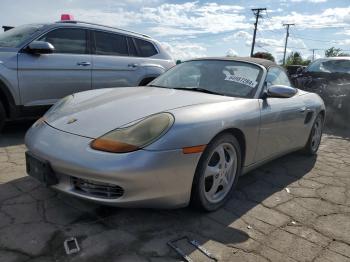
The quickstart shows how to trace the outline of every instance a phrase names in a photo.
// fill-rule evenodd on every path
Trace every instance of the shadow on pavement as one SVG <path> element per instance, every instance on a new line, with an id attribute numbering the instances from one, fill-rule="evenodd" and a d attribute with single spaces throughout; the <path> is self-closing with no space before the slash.
<path id="1" fill-rule="evenodd" d="M 263 232 L 286 224 L 291 222 L 290 217 L 270 208 L 287 201 L 292 197 L 284 189 L 307 174 L 315 166 L 316 157 L 307 157 L 295 153 L 281 158 L 266 165 L 240 178 L 237 188 L 231 199 L 218 211 L 211 213 L 204 213 L 188 208 L 173 210 L 125 209 L 101 206 L 64 195 L 43 187 L 30 177 L 25 177 L 0 185 L 0 252 L 2 248 L 25 259 L 37 257 L 48 260 L 61 261 L 115 261 L 126 256 L 131 261 L 139 261 L 138 258 L 156 261 L 177 261 L 179 256 L 166 245 L 167 241 L 183 236 L 188 236 L 195 239 L 212 253 L 222 259 L 229 259 L 232 254 L 232 248 L 248 251 L 253 250 L 264 241 Z M 81 250 L 78 254 L 71 256 L 65 254 L 62 241 L 71 236 L 77 237 Z M 192 246 L 185 243 L 178 243 L 182 250 L 196 261 L 206 261 L 204 256 Z"/>
<path id="2" fill-rule="evenodd" d="M 3 129 L 0 133 L 0 147 L 4 147 L 17 145 L 25 143 L 24 142 L 24 136 L 26 132 L 35 121 L 36 120 L 26 120 L 24 121 L 18 121 L 6 123 L 6 124 Z"/>

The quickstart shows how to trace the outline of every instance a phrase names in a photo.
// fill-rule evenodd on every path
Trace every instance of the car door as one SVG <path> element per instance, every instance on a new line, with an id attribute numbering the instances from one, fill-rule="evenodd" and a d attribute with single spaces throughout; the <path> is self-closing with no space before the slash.
<path id="1" fill-rule="evenodd" d="M 128 43 L 128 36 L 112 32 L 94 30 L 92 33 L 94 41 L 92 58 L 93 62 L 92 77 L 92 85 L 94 89 L 101 88 L 135 86 L 141 82 L 143 74 L 145 76 L 145 69 L 142 67 L 143 59 L 138 57 L 130 56 L 128 55 L 132 52 L 131 47 Z"/>
<path id="2" fill-rule="evenodd" d="M 91 55 L 89 51 L 89 44 L 87 30 L 79 28 L 56 28 L 44 34 L 36 40 L 45 41 L 50 43 L 55 47 L 55 51 L 50 54 L 44 54 L 38 55 L 25 52 L 25 48 L 18 56 L 18 78 L 22 104 L 26 106 L 47 105 L 51 105 L 59 99 L 70 94 L 91 89 Z"/>
<path id="3" fill-rule="evenodd" d="M 259 99 L 261 115 L 260 125 L 259 140 L 255 158 L 256 161 L 260 161 L 266 159 L 301 146 L 304 140 L 304 120 L 307 109 L 297 93 L 296 95 L 290 98 L 273 98 L 269 97 L 264 99 Z M 284 70 L 278 67 L 273 67 L 268 70 L 265 83 L 265 89 L 272 85 L 284 85 L 291 86 L 290 82 Z"/>

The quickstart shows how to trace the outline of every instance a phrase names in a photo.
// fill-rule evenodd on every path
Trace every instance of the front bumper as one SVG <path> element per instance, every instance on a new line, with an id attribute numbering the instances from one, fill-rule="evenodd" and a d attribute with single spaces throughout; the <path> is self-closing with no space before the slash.
<path id="1" fill-rule="evenodd" d="M 183 154 L 181 149 L 165 151 L 157 151 L 141 150 L 129 153 L 119 154 L 98 151 L 91 149 L 89 145 L 92 139 L 64 132 L 43 123 L 36 127 L 32 127 L 26 134 L 25 142 L 29 150 L 35 155 L 50 162 L 51 167 L 58 178 L 59 183 L 51 187 L 57 190 L 82 198 L 105 204 L 126 207 L 172 208 L 185 206 L 189 203 L 193 178 L 200 154 Z M 117 198 L 103 198 L 81 193 L 76 190 L 72 182 L 72 177 L 80 178 L 102 183 L 106 183 L 119 186 L 124 190 L 123 195 Z"/>

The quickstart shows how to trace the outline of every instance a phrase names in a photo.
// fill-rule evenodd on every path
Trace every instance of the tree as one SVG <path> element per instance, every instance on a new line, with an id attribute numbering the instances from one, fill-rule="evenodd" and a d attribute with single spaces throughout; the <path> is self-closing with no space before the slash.
<path id="1" fill-rule="evenodd" d="M 271 53 L 265 52 L 256 52 L 253 56 L 253 57 L 258 58 L 260 58 L 270 60 L 274 62 L 275 62 L 275 58 L 273 57 Z"/>
<path id="2" fill-rule="evenodd" d="M 350 56 L 349 54 L 343 52 L 343 50 L 339 48 L 332 47 L 326 50 L 325 51 L 325 56 L 327 57 L 331 57 L 346 56 Z"/>
<path id="3" fill-rule="evenodd" d="M 310 64 L 311 61 L 309 60 L 304 60 L 299 52 L 293 52 L 287 57 L 286 61 L 286 65 L 306 65 Z"/>

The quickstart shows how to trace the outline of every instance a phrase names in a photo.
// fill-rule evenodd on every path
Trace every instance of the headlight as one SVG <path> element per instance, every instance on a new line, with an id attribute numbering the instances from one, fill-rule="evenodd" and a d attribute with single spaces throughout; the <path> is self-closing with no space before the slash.
<path id="1" fill-rule="evenodd" d="M 161 113 L 154 115 L 150 116 L 136 123 L 124 128 L 120 128 L 112 131 L 96 139 L 91 143 L 91 147 L 96 150 L 118 153 L 123 153 L 135 151 L 140 149 L 150 144 L 159 138 L 163 135 L 169 130 L 172 125 L 174 121 L 174 117 L 169 113 Z"/>

